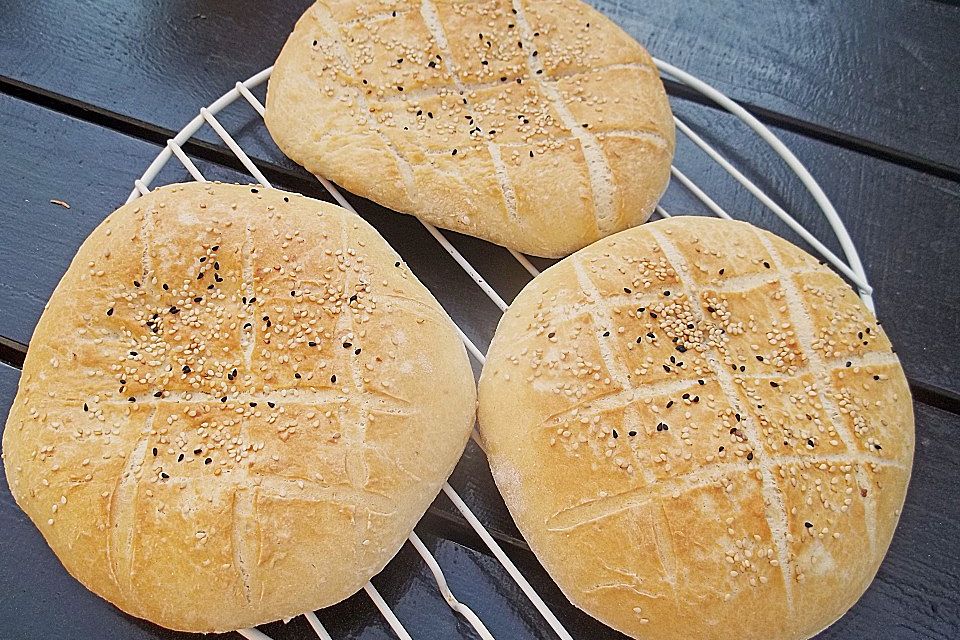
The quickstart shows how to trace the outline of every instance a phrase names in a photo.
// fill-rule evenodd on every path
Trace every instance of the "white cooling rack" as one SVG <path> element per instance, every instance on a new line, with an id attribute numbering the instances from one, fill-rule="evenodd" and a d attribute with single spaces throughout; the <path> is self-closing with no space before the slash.
<path id="1" fill-rule="evenodd" d="M 872 291 L 857 252 L 841 219 L 826 195 L 809 172 L 790 150 L 765 126 L 735 102 L 708 84 L 668 63 L 654 59 L 660 72 L 695 90 L 736 116 L 761 137 L 783 160 L 802 182 L 824 214 L 838 240 L 846 261 L 837 256 L 793 217 L 679 118 L 674 118 L 678 130 L 717 163 L 857 287 L 865 304 L 873 311 Z M 151 183 L 172 158 L 176 157 L 196 181 L 207 181 L 182 147 L 205 124 L 209 125 L 256 181 L 269 188 L 271 184 L 243 149 L 216 118 L 218 113 L 242 97 L 263 118 L 264 106 L 251 91 L 267 81 L 272 71 L 270 67 L 242 82 L 198 113 L 166 146 L 137 181 L 127 203 L 150 191 Z M 572 637 L 449 483 L 444 483 L 442 490 L 546 621 L 560 639 L 568 640 Z M 436 580 L 439 591 L 451 608 L 462 616 L 483 640 L 494 639 L 478 616 L 454 596 L 437 561 L 415 533 L 411 533 L 409 541 L 423 559 Z M 441 231 L 426 222 L 421 222 L 433 237 L 501 310 L 505 311 L 508 304 L 484 279 L 477 270 L 448 240 Z M 363 589 L 400 640 L 412 640 L 411 635 L 387 604 L 372 583 L 368 582 Z M 728 219 L 733 218 L 677 166 L 671 166 L 671 175 L 717 216 Z M 355 210 L 332 182 L 318 176 L 319 181 L 340 205 L 356 214 Z M 305 612 L 304 617 L 321 640 L 333 640 L 313 612 Z M 482 365 L 485 357 L 472 340 L 458 327 L 458 331 L 470 354 Z M 540 272 L 523 254 L 509 251 L 533 277 Z M 272 640 L 258 629 L 244 629 L 237 632 L 249 640 Z M 659 205 L 655 212 L 664 218 L 671 215 Z"/>

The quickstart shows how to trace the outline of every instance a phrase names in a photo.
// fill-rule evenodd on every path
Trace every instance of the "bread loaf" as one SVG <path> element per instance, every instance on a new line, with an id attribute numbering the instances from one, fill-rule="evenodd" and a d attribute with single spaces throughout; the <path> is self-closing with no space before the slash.
<path id="1" fill-rule="evenodd" d="M 631 637 L 647 639 L 799 639 L 813 636 L 848 610 L 871 582 L 889 544 L 903 504 L 912 464 L 914 431 L 911 397 L 901 367 L 876 319 L 838 276 L 792 244 L 746 223 L 683 216 L 652 223 L 604 239 L 547 269 L 524 289 L 501 319 L 480 382 L 480 428 L 495 479 L 520 529 L 547 570 L 574 604 Z"/>
<path id="2" fill-rule="evenodd" d="M 526 253 L 552 257 L 563 256 L 609 234 L 646 221 L 666 187 L 675 143 L 672 115 L 658 72 L 645 49 L 600 13 L 578 0 L 388 1 L 376 3 L 340 0 L 315 3 L 300 19 L 277 60 L 268 88 L 265 123 L 281 150 L 307 169 L 398 212 L 409 213 L 438 226 L 474 235 Z"/>
<path id="3" fill-rule="evenodd" d="M 263 187 L 196 183 L 163 187 L 113 212 L 84 243 L 49 302 L 32 339 L 18 393 L 3 435 L 6 474 L 13 494 L 73 576 L 124 611 L 176 630 L 209 632 L 247 627 L 330 605 L 354 593 L 396 553 L 453 468 L 475 423 L 475 386 L 464 348 L 444 311 L 375 230 L 358 217 L 332 205 Z"/>

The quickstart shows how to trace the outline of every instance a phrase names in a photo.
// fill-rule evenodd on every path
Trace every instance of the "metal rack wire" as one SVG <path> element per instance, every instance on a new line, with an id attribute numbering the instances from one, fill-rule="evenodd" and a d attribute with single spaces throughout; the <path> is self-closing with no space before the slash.
<path id="1" fill-rule="evenodd" d="M 737 117 L 767 142 L 804 184 L 825 216 L 838 240 L 846 261 L 837 256 L 683 121 L 674 118 L 679 131 L 711 158 L 856 286 L 866 305 L 873 311 L 872 292 L 857 252 L 839 216 L 826 195 L 806 168 L 774 134 L 742 107 L 706 83 L 670 64 L 654 59 L 660 72 L 697 91 Z M 271 183 L 216 117 L 223 109 L 242 98 L 263 118 L 264 106 L 252 91 L 267 81 L 272 71 L 270 67 L 242 82 L 199 112 L 166 146 L 136 182 L 127 202 L 149 193 L 152 182 L 171 159 L 175 156 L 195 181 L 207 181 L 196 165 L 182 148 L 204 125 L 208 125 L 231 151 L 256 182 L 270 188 Z M 471 510 L 448 482 L 441 489 L 555 633 L 561 640 L 573 640 L 571 636 Z M 408 540 L 424 561 L 435 579 L 439 591 L 450 607 L 467 621 L 482 640 L 493 640 L 493 636 L 475 613 L 455 598 L 437 561 L 414 532 Z M 502 312 L 509 305 L 435 226 L 421 222 L 438 243 L 474 281 Z M 411 636 L 372 583 L 367 582 L 363 589 L 399 639 L 411 640 Z M 672 176 L 717 216 L 729 219 L 733 218 L 678 167 L 672 166 Z M 338 204 L 356 214 L 355 210 L 336 187 L 322 176 L 317 178 Z M 314 613 L 306 612 L 303 616 L 320 640 L 333 640 Z M 457 326 L 459 334 L 471 356 L 482 365 L 485 357 L 473 341 Z M 532 277 L 540 272 L 523 254 L 509 251 Z M 269 636 L 256 629 L 245 629 L 237 632 L 249 640 L 270 640 Z M 658 205 L 656 213 L 669 218 L 669 213 Z"/>

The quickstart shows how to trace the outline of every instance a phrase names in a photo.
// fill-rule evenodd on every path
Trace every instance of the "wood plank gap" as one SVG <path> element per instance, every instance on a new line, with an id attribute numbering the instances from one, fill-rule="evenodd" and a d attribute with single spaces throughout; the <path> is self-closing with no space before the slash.
<path id="1" fill-rule="evenodd" d="M 908 377 L 908 384 L 914 401 L 954 414 L 960 415 L 960 394 L 937 386 L 911 380 Z"/>
<path id="2" fill-rule="evenodd" d="M 0 336 L 0 364 L 6 364 L 16 369 L 22 369 L 27 350 L 27 346 L 17 341 Z"/>

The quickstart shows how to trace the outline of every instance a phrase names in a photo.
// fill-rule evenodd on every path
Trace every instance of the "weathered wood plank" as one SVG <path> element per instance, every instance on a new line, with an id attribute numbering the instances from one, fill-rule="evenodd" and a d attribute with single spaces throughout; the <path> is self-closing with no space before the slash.
<path id="1" fill-rule="evenodd" d="M 656 0 L 641 3 L 616 0 L 590 0 L 660 57 L 698 75 L 734 97 L 836 137 L 884 149 L 958 173 L 960 160 L 955 144 L 960 135 L 960 110 L 954 73 L 960 62 L 960 12 L 955 5 L 924 0 L 881 0 L 868 6 L 840 0 L 753 3 Z M 273 62 L 293 24 L 311 0 L 265 3 L 246 1 L 145 5 L 118 0 L 65 3 L 43 0 L 11 6 L 0 25 L 0 76 L 74 98 L 132 119 L 175 130 L 196 113 L 196 108 Z"/>

